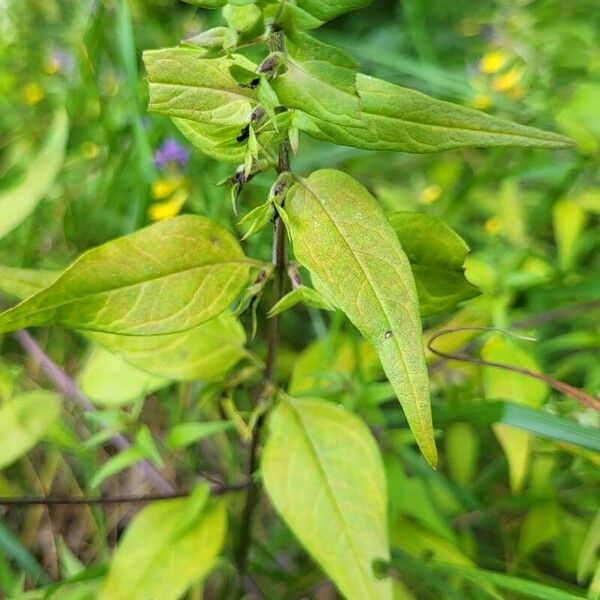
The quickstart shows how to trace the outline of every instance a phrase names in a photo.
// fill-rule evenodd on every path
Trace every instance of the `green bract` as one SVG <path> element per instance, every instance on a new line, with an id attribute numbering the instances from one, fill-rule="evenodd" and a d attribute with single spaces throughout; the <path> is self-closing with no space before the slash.
<path id="1" fill-rule="evenodd" d="M 428 461 L 435 466 L 437 458 L 430 411 L 428 377 L 422 348 L 418 301 L 413 277 L 408 260 L 394 232 L 380 206 L 364 187 L 343 172 L 322 169 L 293 185 L 286 198 L 285 210 L 289 220 L 289 229 L 296 257 L 310 272 L 317 287 L 331 303 L 341 309 L 377 351 L 385 371 L 401 403 L 416 440 Z"/>
<path id="2" fill-rule="evenodd" d="M 58 324 L 77 329 L 132 335 L 148 335 L 170 333 L 190 329 L 222 313 L 244 287 L 250 265 L 236 241 L 226 230 L 205 218 L 197 216 L 184 216 L 162 222 L 89 251 L 81 256 L 48 287 L 15 307 L 0 314 L 0 331 L 9 331 L 31 326 Z"/>

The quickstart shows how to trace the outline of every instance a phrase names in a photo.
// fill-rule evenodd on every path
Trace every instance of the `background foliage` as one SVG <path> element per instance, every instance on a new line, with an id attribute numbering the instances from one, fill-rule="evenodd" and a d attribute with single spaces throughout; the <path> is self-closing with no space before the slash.
<path id="1" fill-rule="evenodd" d="M 558 0 L 461 2 L 379 1 L 327 24 L 316 35 L 351 52 L 364 71 L 454 102 L 571 136 L 579 146 L 570 152 L 519 149 L 463 150 L 434 155 L 387 154 L 333 146 L 304 137 L 293 169 L 304 175 L 322 167 L 343 168 L 367 187 L 387 211 L 414 211 L 443 218 L 469 243 L 466 276 L 483 292 L 452 311 L 424 317 L 426 336 L 446 327 L 490 326 L 531 336 L 536 341 L 470 331 L 437 338 L 436 347 L 450 353 L 462 348 L 482 358 L 543 371 L 597 396 L 600 392 L 600 220 L 600 38 L 600 10 L 593 0 L 566 3 Z M 289 393 L 333 398 L 362 417 L 377 437 L 385 461 L 396 598 L 600 598 L 598 490 L 600 485 L 598 415 L 542 384 L 518 375 L 428 356 L 440 466 L 433 472 L 417 452 L 397 402 L 369 348 L 340 314 L 300 308 L 283 313 L 277 379 L 290 382 Z M 166 118 L 147 113 L 147 86 L 141 66 L 141 51 L 170 45 L 217 24 L 218 14 L 167 0 L 120 1 L 4 0 L 0 5 L 0 265 L 47 270 L 47 280 L 84 250 L 182 211 L 209 216 L 241 238 L 248 229 L 232 213 L 228 188 L 216 185 L 231 175 L 231 167 L 206 158 L 189 147 Z M 195 487 L 198 473 L 217 473 L 227 483 L 242 479 L 250 403 L 246 389 L 216 402 L 220 357 L 192 382 L 172 383 L 180 374 L 147 375 L 89 343 L 89 339 L 56 327 L 35 332 L 46 352 L 78 382 L 97 410 L 83 414 L 52 391 L 39 366 L 9 334 L 1 338 L 0 381 L 0 495 L 7 496 L 151 493 L 151 484 L 127 468 L 145 458 L 184 491 Z M 124 570 L 131 552 L 146 551 L 159 566 L 169 559 L 160 540 L 175 539 L 177 553 L 191 558 L 181 571 L 182 589 L 163 592 L 177 594 L 203 576 L 224 543 L 225 555 L 201 589 L 192 587 L 189 598 L 233 598 L 237 581 L 230 560 L 241 501 L 232 495 L 228 537 L 222 506 L 200 487 L 181 509 L 192 513 L 184 536 L 170 526 L 168 508 L 156 506 L 139 532 L 157 529 L 156 538 L 136 542 L 134 528 L 120 536 L 137 507 L 13 507 L 0 509 L 0 595 L 9 598 L 97 598 L 113 549 Z M 250 565 L 268 598 L 336 598 L 334 589 L 266 503 L 261 504 Z M 265 356 L 261 333 L 242 351 L 245 335 L 233 322 L 205 336 L 214 345 L 227 330 L 229 365 L 241 361 L 236 377 L 250 384 L 257 374 L 256 356 Z M 259 175 L 238 202 L 241 218 L 264 201 L 271 181 Z M 0 270 L 4 303 L 33 292 L 36 284 Z M 270 260 L 269 228 L 243 243 L 247 255 Z M 126 433 L 135 443 L 121 453 L 103 449 L 103 442 L 116 433 Z M 202 522 L 207 518 L 220 533 L 202 546 Z M 257 308 L 260 322 L 272 303 L 266 297 Z M 270 473 L 286 467 L 274 461 L 268 464 Z M 546 585 L 530 588 L 513 577 Z M 252 337 L 252 319 L 245 318 L 246 335 Z M 507 574 L 501 580 L 485 571 Z M 369 456 L 355 456 L 357 466 Z"/>

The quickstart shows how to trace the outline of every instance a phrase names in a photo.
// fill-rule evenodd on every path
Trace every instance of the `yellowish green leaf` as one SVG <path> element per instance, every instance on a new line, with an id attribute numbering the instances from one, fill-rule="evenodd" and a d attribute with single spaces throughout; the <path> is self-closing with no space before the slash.
<path id="1" fill-rule="evenodd" d="M 331 170 L 321 170 L 294 184 L 286 197 L 285 210 L 289 218 L 290 233 L 296 257 L 310 272 L 316 287 L 330 303 L 342 310 L 377 351 L 386 374 L 400 401 L 419 447 L 431 465 L 435 465 L 437 461 L 430 407 L 428 378 L 423 351 L 417 294 L 409 262 L 395 234 L 380 206 L 364 187 L 344 173 Z"/>
<path id="2" fill-rule="evenodd" d="M 390 579 L 378 579 L 373 572 L 373 560 L 389 558 L 387 537 L 386 484 L 379 450 L 368 429 L 358 418 L 340 407 L 322 400 L 296 400 L 283 398 L 270 416 L 268 435 L 262 458 L 262 473 L 266 491 L 275 508 L 302 544 L 348 600 L 391 600 L 392 591 Z"/>
<path id="3" fill-rule="evenodd" d="M 152 335 L 188 330 L 224 312 L 245 285 L 250 265 L 236 240 L 222 227 L 203 217 L 195 216 L 182 216 L 161 222 L 86 252 L 59 276 L 50 286 L 0 315 L 0 331 L 8 331 L 30 326 L 57 324 L 77 329 L 133 335 Z"/>
<path id="4" fill-rule="evenodd" d="M 187 498 L 154 502 L 140 511 L 132 521 L 119 544 L 98 600 L 178 600 L 192 584 L 202 581 L 214 566 L 224 542 L 226 529 L 226 513 L 224 503 L 220 500 L 208 499 L 208 488 L 204 486 Z"/>
<path id="5" fill-rule="evenodd" d="M 3 468 L 21 457 L 34 447 L 43 437 L 60 415 L 61 407 L 61 398 L 56 394 L 42 389 L 23 393 L 5 401 L 0 408 L 0 468 Z"/>
<path id="6" fill-rule="evenodd" d="M 104 406 L 118 406 L 130 403 L 140 399 L 152 392 L 168 385 L 170 380 L 152 375 L 130 364 L 120 357 L 96 345 L 91 351 L 78 375 L 78 382 L 83 392 L 97 404 Z"/>

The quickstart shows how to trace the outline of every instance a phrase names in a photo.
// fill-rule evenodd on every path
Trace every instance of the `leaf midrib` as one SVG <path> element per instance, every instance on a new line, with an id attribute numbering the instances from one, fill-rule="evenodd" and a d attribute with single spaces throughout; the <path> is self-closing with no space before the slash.
<path id="1" fill-rule="evenodd" d="M 322 461 L 318 450 L 311 438 L 300 413 L 292 403 L 288 401 L 284 401 L 290 408 L 306 441 L 306 444 L 315 461 L 318 470 L 325 484 L 325 488 L 340 522 L 342 525 L 342 529 L 348 541 L 348 544 L 358 566 L 358 570 L 363 576 L 362 578 L 369 595 L 372 600 L 378 600 L 373 596 L 368 575 L 365 571 L 360 556 L 350 532 L 346 526 L 343 512 L 339 504 L 331 484 L 327 476 L 327 472 Z"/>
<path id="2" fill-rule="evenodd" d="M 46 305 L 37 310 L 27 313 L 32 316 L 46 311 L 65 306 L 96 296 L 117 292 L 125 289 L 142 285 L 154 282 L 190 271 L 195 271 L 206 268 L 212 269 L 216 266 L 232 265 L 245 266 L 249 268 L 251 264 L 244 261 L 224 261 L 170 272 L 162 275 L 101 291 L 93 292 L 51 305 Z M 35 301 L 50 288 L 45 288 L 28 299 L 16 305 L 0 315 L 0 326 L 8 316 L 9 322 L 13 312 L 20 312 L 27 303 Z M 63 277 L 61 275 L 50 287 L 57 285 Z M 116 335 L 124 335 L 122 334 L 113 334 Z"/>

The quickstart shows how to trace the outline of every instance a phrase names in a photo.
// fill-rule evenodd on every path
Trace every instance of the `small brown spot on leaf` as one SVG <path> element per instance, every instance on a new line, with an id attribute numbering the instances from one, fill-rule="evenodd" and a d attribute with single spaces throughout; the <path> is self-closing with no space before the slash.
<path id="1" fill-rule="evenodd" d="M 389 339 L 393 336 L 392 331 L 388 330 L 389 331 L 386 331 L 384 335 L 385 339 Z"/>

